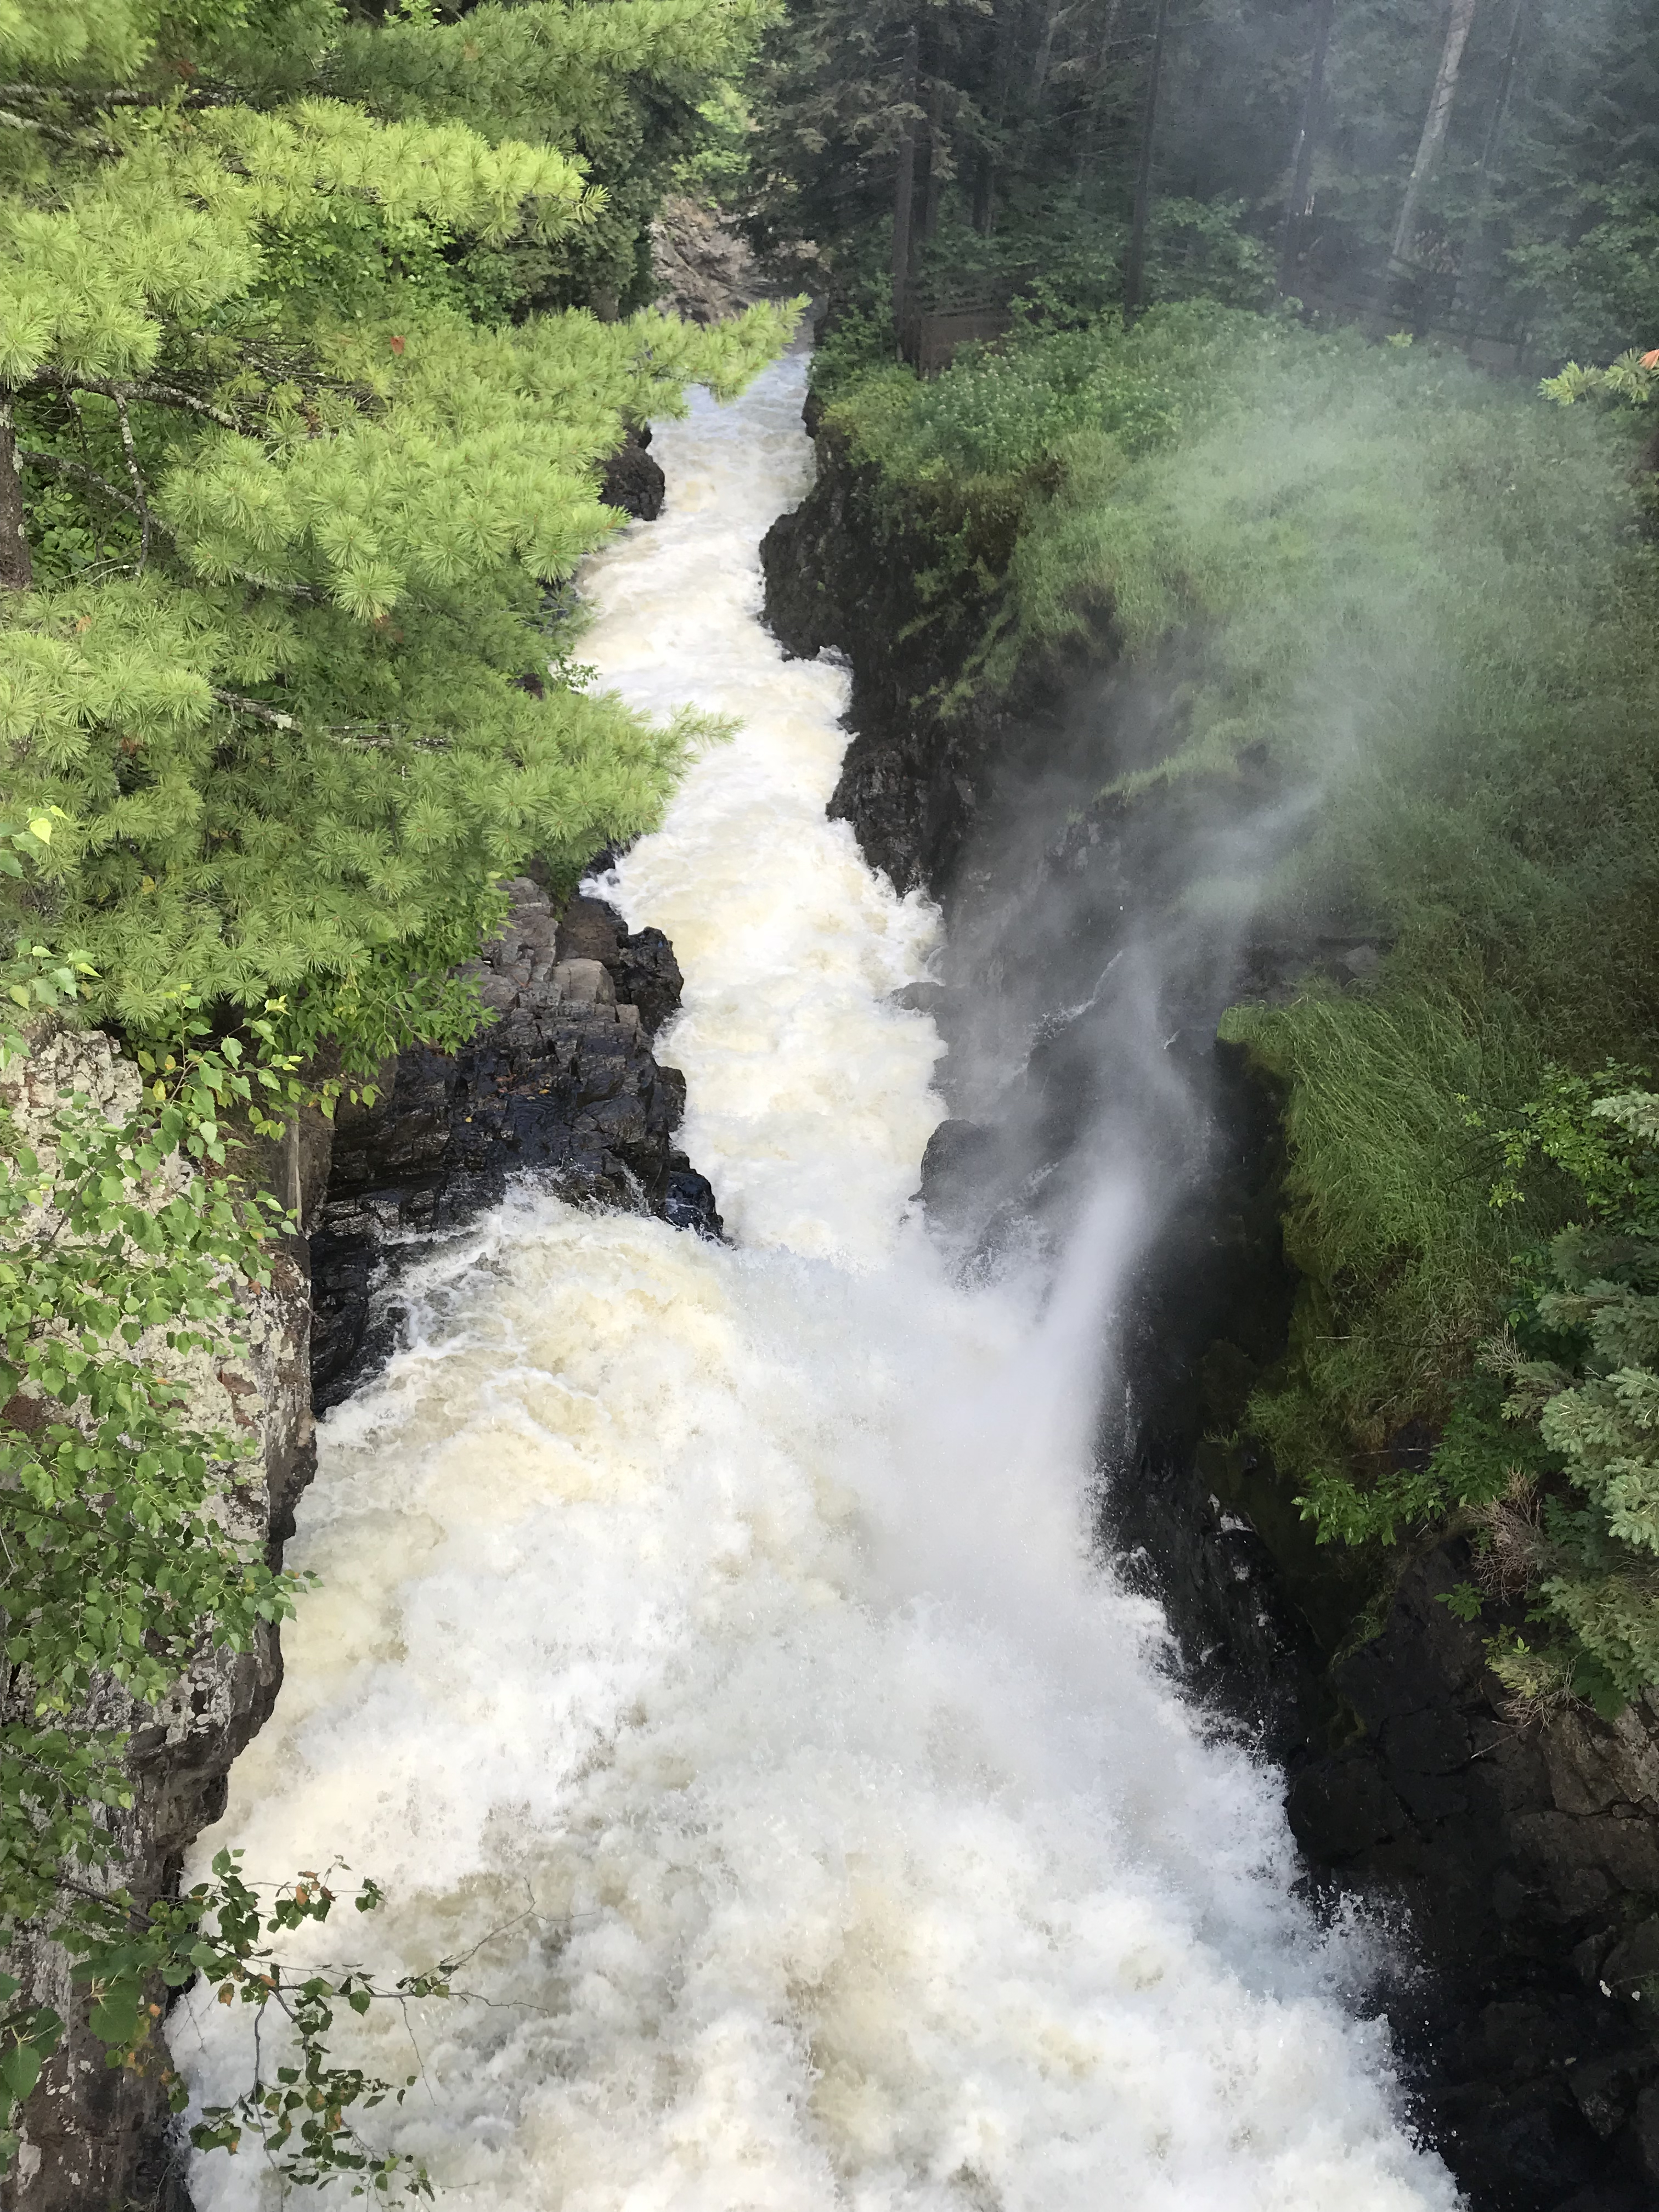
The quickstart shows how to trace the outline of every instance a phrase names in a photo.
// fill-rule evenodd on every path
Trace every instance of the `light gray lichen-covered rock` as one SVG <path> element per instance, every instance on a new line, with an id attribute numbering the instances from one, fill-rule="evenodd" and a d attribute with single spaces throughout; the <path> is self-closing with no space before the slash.
<path id="1" fill-rule="evenodd" d="M 5 2212 L 89 2212 L 110 2204 L 176 2212 L 187 2203 L 174 2163 L 161 2088 L 138 2075 L 111 2069 L 84 2023 L 84 2000 L 70 1984 L 66 1957 L 56 1945 L 35 1936 L 14 1942 L 6 1960 L 30 2001 L 52 2004 L 70 2027 L 25 2110 L 21 2154 L 0 2189 Z M 207 1650 L 159 1706 L 141 1706 L 112 1682 L 96 1692 L 88 1721 L 131 1731 L 131 1810 L 112 1816 L 119 1855 L 102 1879 L 127 1887 L 141 1905 L 165 1892 L 189 1843 L 222 1811 L 229 1765 L 270 1711 L 281 1676 L 276 1631 L 268 1629 L 247 1654 Z M 304 1241 L 295 1237 L 275 1251 L 270 1288 L 248 1294 L 240 1332 L 246 1349 L 233 1361 L 195 1354 L 182 1364 L 193 1417 L 202 1426 L 252 1436 L 255 1455 L 228 1470 L 221 1503 L 226 1525 L 253 1547 L 276 1553 L 314 1460 L 309 1386 L 309 1296 Z M 40 1025 L 26 1060 L 0 1081 L 15 1139 L 49 1154 L 53 1116 L 76 1092 L 113 1118 L 130 1112 L 139 1098 L 139 1074 L 105 1034 Z M 0 1678 L 0 1708 L 8 1720 L 29 1717 L 28 1700 L 7 1669 Z M 23 1425 L 39 1417 L 21 1397 L 0 1408 L 0 1419 Z M 268 1186 L 283 1164 L 264 1158 L 249 1164 Z M 182 1163 L 161 1189 L 185 1179 Z"/>

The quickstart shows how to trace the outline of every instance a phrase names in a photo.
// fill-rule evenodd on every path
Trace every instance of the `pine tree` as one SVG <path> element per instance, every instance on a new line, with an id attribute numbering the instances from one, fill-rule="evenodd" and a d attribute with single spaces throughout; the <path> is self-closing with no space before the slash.
<path id="1" fill-rule="evenodd" d="M 410 7 L 372 27 L 316 0 L 213 0 L 178 11 L 136 0 L 0 12 L 0 52 L 14 116 L 0 145 L 0 737 L 10 811 L 60 806 L 65 821 L 19 921 L 94 969 L 89 1012 L 134 1031 L 161 1029 L 186 999 L 248 1009 L 281 1000 L 292 1038 L 343 1037 L 362 1060 L 421 1025 L 422 994 L 489 921 L 499 880 L 538 854 L 556 872 L 652 819 L 684 757 L 688 727 L 646 728 L 614 701 L 549 675 L 548 598 L 613 526 L 594 468 L 629 423 L 677 409 L 687 380 L 732 392 L 781 341 L 779 310 L 704 331 L 650 312 L 607 323 L 581 305 L 503 320 L 501 266 L 513 253 L 556 254 L 605 231 L 611 204 L 556 133 L 579 114 L 601 136 L 659 82 L 684 99 L 740 60 L 756 19 L 749 0 L 617 0 L 614 6 L 483 8 L 456 23 Z"/>

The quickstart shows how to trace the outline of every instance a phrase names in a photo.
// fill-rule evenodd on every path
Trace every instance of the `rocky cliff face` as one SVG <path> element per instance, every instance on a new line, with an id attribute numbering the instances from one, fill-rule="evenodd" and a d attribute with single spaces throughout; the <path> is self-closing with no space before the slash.
<path id="1" fill-rule="evenodd" d="M 951 681 L 974 641 L 984 604 L 970 593 L 923 605 L 912 581 L 934 558 L 927 538 L 894 521 L 882 505 L 872 475 L 851 465 L 842 447 L 819 432 L 817 481 L 804 507 L 775 522 L 763 545 L 766 621 L 790 653 L 808 659 L 828 647 L 847 653 L 851 671 L 850 738 L 830 814 L 853 823 L 869 864 L 885 872 L 901 893 L 922 884 L 947 897 L 993 775 L 1019 719 L 1014 702 L 986 702 L 947 721 L 931 708 L 931 697 Z"/>
<path id="2" fill-rule="evenodd" d="M 373 1107 L 343 1105 L 337 1112 L 327 1192 L 311 1238 L 314 1302 L 313 1368 L 319 1411 L 340 1401 L 394 1347 L 402 1324 L 395 1262 L 412 1241 L 455 1228 L 504 1194 L 509 1178 L 533 1176 L 575 1201 L 654 1212 L 675 1225 L 720 1234 L 713 1190 L 671 1141 L 684 1109 L 684 1079 L 654 1059 L 653 1037 L 679 1003 L 681 976 L 667 939 L 653 928 L 631 935 L 601 902 L 577 897 L 557 917 L 534 882 L 520 880 L 510 918 L 479 965 L 482 995 L 496 1018 L 455 1056 L 411 1049 L 380 1073 L 380 1094 Z"/>
<path id="3" fill-rule="evenodd" d="M 87 2031 L 64 1954 L 50 1942 L 24 1940 L 7 1957 L 28 2002 L 49 2003 L 70 2027 L 25 2111 L 19 2155 L 0 2189 L 4 2212 L 82 2212 L 132 2204 L 187 2212 L 170 2143 L 164 2100 L 152 2081 L 106 2066 L 103 2048 Z M 112 1685 L 98 1697 L 97 1723 L 131 1730 L 131 1810 L 113 1816 L 122 1879 L 142 1907 L 175 1881 L 182 1852 L 224 1807 L 228 1766 L 271 1711 L 281 1679 L 281 1652 L 273 1630 L 246 1654 L 210 1651 L 191 1668 L 161 1708 L 140 1708 Z M 295 1237 L 275 1254 L 270 1289 L 250 1296 L 245 1312 L 246 1358 L 221 1368 L 198 1357 L 185 1370 L 196 1416 L 206 1426 L 253 1432 L 258 1449 L 254 1480 L 227 1489 L 222 1505 L 229 1526 L 280 1559 L 281 1537 L 315 1462 L 307 1370 L 309 1319 L 305 1244 Z M 138 1073 L 102 1033 L 62 1031 L 39 1042 L 18 1075 L 0 1087 L 20 1139 L 38 1146 L 61 1099 L 78 1091 L 113 1117 L 129 1113 L 138 1101 Z M 282 1188 L 308 1164 L 295 1146 L 291 1159 L 260 1161 L 265 1181 Z M 7 1680 L 5 1718 L 27 1720 L 30 1710 Z M 27 1408 L 14 1401 L 6 1418 L 27 1420 Z"/>
<path id="4" fill-rule="evenodd" d="M 1127 1293 L 1103 1462 L 1112 1473 L 1103 1536 L 1168 1611 L 1195 1692 L 1249 1730 L 1288 1771 L 1290 1817 L 1319 1893 L 1353 1893 L 1389 1911 L 1408 1971 L 1386 1993 L 1423 2121 L 1479 2212 L 1635 2212 L 1659 2194 L 1659 1718 L 1644 1706 L 1610 1724 L 1580 1709 L 1523 1720 L 1507 1710 L 1477 1635 L 1436 1601 L 1468 1570 L 1454 1548 L 1377 1562 L 1312 1544 L 1274 1470 L 1247 1438 L 1226 1449 L 1205 1439 L 1233 1431 L 1256 1375 L 1281 1353 L 1296 1285 L 1278 1233 L 1282 1146 L 1276 1102 L 1214 1034 L 1221 1009 L 1240 996 L 1274 996 L 1313 969 L 1358 988 L 1379 955 L 1361 916 L 1334 910 L 1278 927 L 1191 927 L 1179 900 L 1195 844 L 1275 799 L 1250 763 L 1220 808 L 1202 791 L 1101 802 L 1109 776 L 1158 757 L 1158 696 L 1121 675 L 1103 624 L 1093 664 L 1025 670 L 1008 693 L 948 719 L 938 708 L 988 609 L 927 603 L 913 580 L 933 566 L 932 550 L 884 518 L 873 484 L 822 435 L 815 490 L 767 539 L 768 617 L 789 651 L 842 650 L 852 665 L 852 742 L 832 811 L 851 820 L 872 863 L 942 899 L 951 943 L 939 982 L 922 988 L 952 1051 L 944 1067 L 952 1116 L 930 1145 L 923 1189 L 942 1234 L 987 1252 L 1013 1224 L 1060 1215 L 1080 1149 L 1117 1137 L 1165 1194 L 1160 1224 Z M 1157 1052 L 1146 1051 L 1136 989 L 1156 1004 Z M 1407 1455 L 1432 1443 L 1408 1424 L 1394 1447 Z"/>

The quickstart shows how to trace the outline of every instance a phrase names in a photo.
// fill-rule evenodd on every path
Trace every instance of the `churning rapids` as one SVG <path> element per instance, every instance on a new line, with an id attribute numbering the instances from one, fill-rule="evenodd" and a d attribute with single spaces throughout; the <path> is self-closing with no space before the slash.
<path id="1" fill-rule="evenodd" d="M 849 829 L 823 817 L 842 753 L 845 677 L 829 665 L 787 664 L 759 624 L 758 538 L 810 471 L 796 358 L 726 410 L 703 400 L 659 435 L 672 504 L 591 563 L 588 659 L 641 708 L 696 702 L 742 724 L 695 764 L 659 831 L 629 853 L 608 895 L 672 935 L 688 985 L 666 1053 L 690 1081 L 686 1147 L 718 1191 L 733 1245 L 525 1194 L 423 1261 L 414 1346 L 328 1422 L 290 1559 L 325 1578 L 287 1635 L 288 1677 L 274 1717 L 234 1770 L 229 1813 L 198 1852 L 237 1844 L 260 1879 L 337 1856 L 385 1886 L 385 1911 L 317 1934 L 391 1976 L 467 1952 L 457 1998 L 339 2022 L 334 2045 L 387 2075 L 422 2078 L 367 2124 L 419 2156 L 462 2212 L 1392 2212 L 1455 2204 L 1452 2185 L 1401 2122 L 1384 2038 L 1344 2004 L 1364 1973 L 1362 1942 L 1319 1930 L 1297 1902 L 1276 1776 L 1206 1736 L 1158 1668 L 1159 1623 L 1089 1554 L 1091 1450 L 1102 1328 L 1134 1227 L 1131 1190 L 1102 1188 L 1052 1281 L 960 1287 L 908 1201 L 938 1104 L 933 1026 L 889 995 L 924 972 L 937 917 L 866 870 Z M 198 2097 L 226 2098 L 252 2077 L 245 2022 L 201 1992 L 173 2017 L 170 2038 Z M 247 2153 L 198 2160 L 190 2185 L 203 2212 L 276 2203 L 276 2184 Z"/>

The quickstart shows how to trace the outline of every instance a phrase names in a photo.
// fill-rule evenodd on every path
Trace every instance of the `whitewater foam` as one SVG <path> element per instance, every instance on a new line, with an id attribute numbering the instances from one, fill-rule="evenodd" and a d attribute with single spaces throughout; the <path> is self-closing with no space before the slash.
<path id="1" fill-rule="evenodd" d="M 1345 2008 L 1364 1946 L 1318 1930 L 1297 1903 L 1276 1777 L 1201 1732 L 1159 1669 L 1160 1623 L 1089 1556 L 1089 1448 L 1101 1330 L 1139 1216 L 1132 1184 L 1100 1190 L 1054 1284 L 953 1285 L 907 1201 L 938 1105 L 933 1024 L 886 1000 L 923 971 L 937 917 L 865 871 L 848 830 L 823 818 L 843 744 L 844 676 L 827 665 L 787 663 L 757 624 L 759 534 L 806 485 L 799 361 L 659 434 L 671 504 L 592 563 L 584 586 L 599 611 L 583 655 L 641 706 L 694 702 L 740 717 L 740 736 L 697 762 L 660 832 L 633 848 L 608 887 L 631 920 L 666 928 L 686 973 L 685 1009 L 664 1048 L 689 1076 L 688 1151 L 714 1182 L 736 1247 L 520 1194 L 416 1273 L 416 1341 L 328 1421 L 290 1559 L 325 1577 L 285 1638 L 288 1676 L 275 1716 L 234 1771 L 229 1811 L 196 1855 L 237 1844 L 264 1879 L 337 1856 L 385 1885 L 390 1903 L 348 1938 L 384 1976 L 473 1950 L 457 1983 L 476 1995 L 342 2022 L 337 2043 L 385 2074 L 423 2078 L 377 2136 L 426 2158 L 448 2202 L 470 2212 L 1395 2212 L 1455 2203 L 1452 2185 L 1401 2124 L 1382 2032 Z M 250 2075 L 246 2021 L 200 1996 L 174 2017 L 171 2040 L 199 2099 L 230 2095 Z M 190 2182 L 201 2212 L 276 2203 L 275 2182 L 246 2154 L 198 2159 Z"/>

